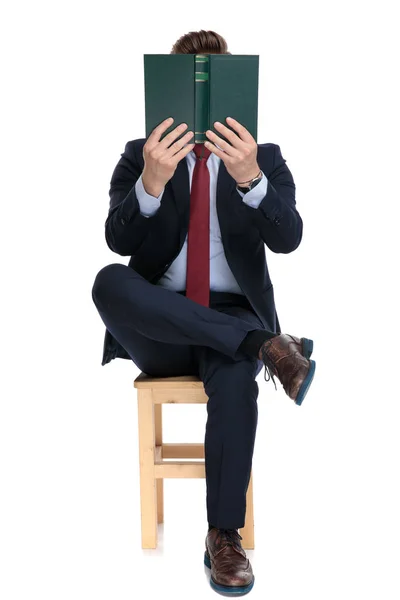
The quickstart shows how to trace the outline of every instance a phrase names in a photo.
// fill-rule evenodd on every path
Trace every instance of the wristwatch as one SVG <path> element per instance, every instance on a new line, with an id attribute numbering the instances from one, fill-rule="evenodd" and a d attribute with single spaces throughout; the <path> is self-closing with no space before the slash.
<path id="1" fill-rule="evenodd" d="M 246 193 L 253 189 L 262 179 L 263 175 L 262 171 L 260 170 L 257 176 L 251 180 L 247 182 L 241 182 L 248 184 L 245 186 L 240 186 L 238 185 L 236 186 L 237 190 L 245 194 Z"/>

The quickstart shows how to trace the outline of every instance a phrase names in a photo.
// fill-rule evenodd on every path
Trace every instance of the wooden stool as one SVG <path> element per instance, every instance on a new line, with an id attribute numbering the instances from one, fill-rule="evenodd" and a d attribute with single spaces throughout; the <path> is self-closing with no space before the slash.
<path id="1" fill-rule="evenodd" d="M 208 397 L 205 393 L 203 383 L 197 376 L 152 377 L 142 373 L 134 380 L 134 387 L 138 389 L 138 416 L 140 475 L 141 521 L 142 548 L 156 548 L 158 540 L 158 523 L 164 522 L 163 478 L 205 478 L 204 443 L 181 443 L 167 444 L 162 442 L 162 405 L 174 403 L 207 403 Z M 253 477 L 251 473 L 246 499 L 246 509 L 245 526 L 240 531 L 243 549 L 254 549 Z M 178 460 L 164 462 L 163 458 L 168 459 L 173 458 Z M 200 460 L 179 460 L 181 459 L 204 459 Z"/>

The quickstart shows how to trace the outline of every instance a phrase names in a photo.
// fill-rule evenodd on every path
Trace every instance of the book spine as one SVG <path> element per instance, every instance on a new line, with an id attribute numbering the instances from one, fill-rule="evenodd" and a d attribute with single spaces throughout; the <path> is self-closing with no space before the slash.
<path id="1" fill-rule="evenodd" d="M 195 107 L 194 111 L 195 121 L 195 133 L 194 140 L 191 140 L 191 143 L 203 143 L 208 139 L 205 133 L 208 128 L 209 130 L 209 59 L 208 55 L 197 54 L 199 55 L 195 55 Z"/>

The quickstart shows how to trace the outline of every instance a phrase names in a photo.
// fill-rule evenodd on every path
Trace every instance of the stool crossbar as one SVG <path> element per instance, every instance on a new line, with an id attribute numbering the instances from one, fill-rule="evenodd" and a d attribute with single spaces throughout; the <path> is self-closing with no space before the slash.
<path id="1" fill-rule="evenodd" d="M 134 381 L 134 386 L 137 390 L 140 475 L 141 525 L 142 548 L 150 549 L 158 546 L 158 523 L 164 523 L 164 500 L 163 479 L 168 478 L 205 478 L 204 443 L 162 443 L 162 404 L 207 403 L 208 398 L 204 390 L 203 382 L 196 376 L 151 377 L 143 372 Z M 243 549 L 254 549 L 253 474 L 251 473 L 246 499 L 245 527 L 240 530 Z M 163 459 L 176 459 L 167 461 Z"/>

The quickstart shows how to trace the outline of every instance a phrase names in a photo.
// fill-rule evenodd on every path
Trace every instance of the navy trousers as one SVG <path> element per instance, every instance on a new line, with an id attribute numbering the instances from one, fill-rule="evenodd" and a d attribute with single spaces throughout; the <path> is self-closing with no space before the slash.
<path id="1" fill-rule="evenodd" d="M 149 375 L 162 377 L 184 375 L 197 375 L 203 383 L 208 398 L 205 437 L 206 502 L 208 523 L 220 528 L 241 528 L 245 525 L 246 495 L 250 477 L 258 416 L 258 385 L 255 379 L 264 365 L 258 358 L 244 354 L 238 348 L 249 331 L 265 328 L 244 295 L 210 291 L 210 306 L 206 307 L 186 298 L 185 292 L 177 292 L 149 282 L 127 265 L 113 263 L 102 268 L 96 276 L 92 290 L 92 298 L 106 327 L 127 352 L 139 369 Z"/>

